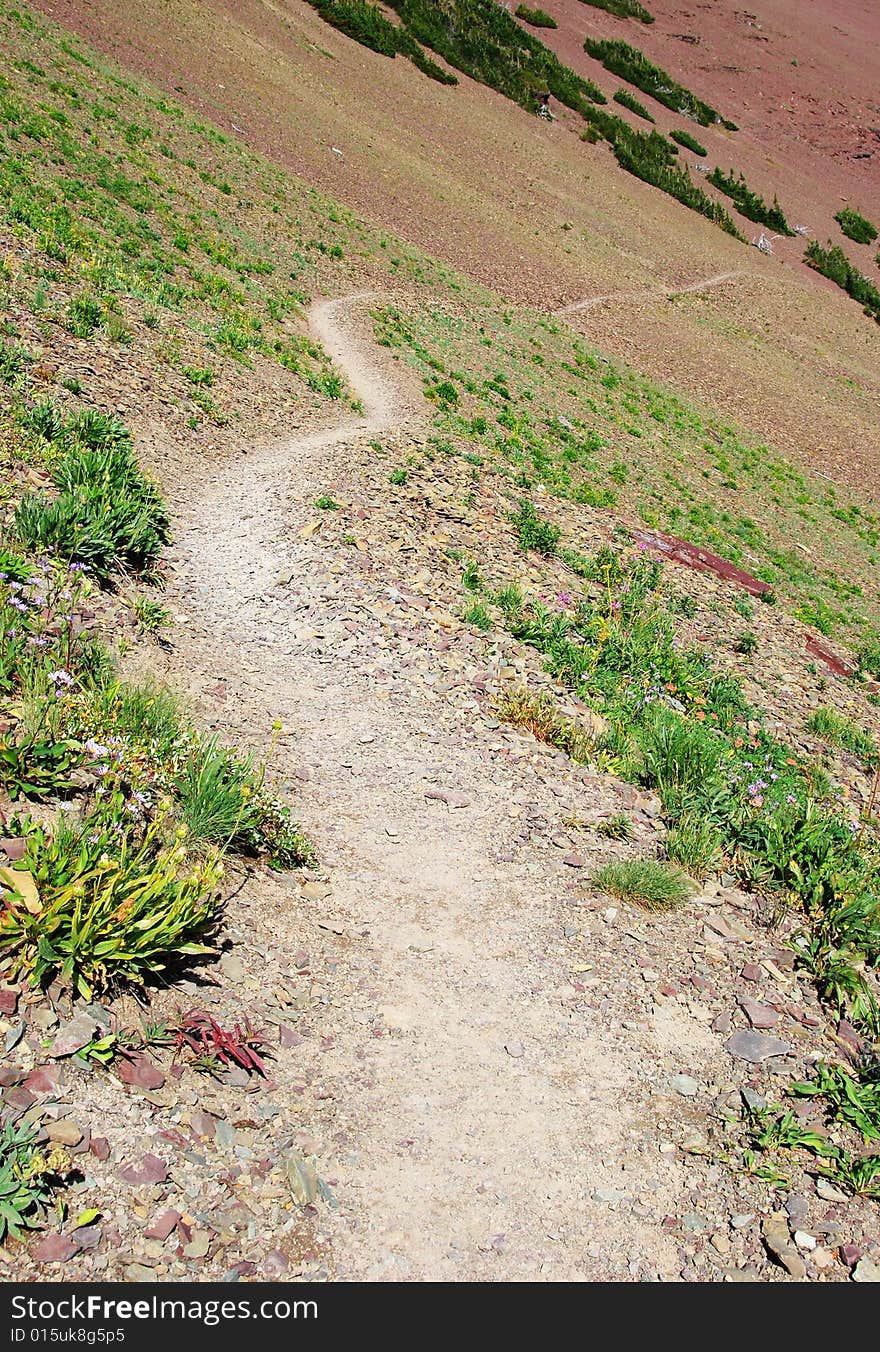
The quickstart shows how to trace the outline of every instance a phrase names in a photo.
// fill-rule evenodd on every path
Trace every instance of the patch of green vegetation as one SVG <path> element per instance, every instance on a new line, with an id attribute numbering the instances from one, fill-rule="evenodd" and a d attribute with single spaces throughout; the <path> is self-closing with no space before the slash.
<path id="1" fill-rule="evenodd" d="M 50 498 L 45 493 L 25 494 L 15 511 L 14 530 L 25 547 L 86 566 L 100 581 L 107 582 L 117 570 L 143 571 L 153 565 L 168 537 L 169 519 L 158 489 L 139 469 L 128 430 L 116 419 L 87 408 L 63 420 L 50 405 L 42 405 L 31 411 L 31 425 L 42 423 L 42 434 L 51 447 L 50 468 L 57 495 Z"/>
<path id="2" fill-rule="evenodd" d="M 876 766 L 880 761 L 880 755 L 875 739 L 869 731 L 861 728 L 847 716 L 828 706 L 818 706 L 807 719 L 807 728 L 830 745 L 840 748 L 863 760 L 868 766 Z"/>
<path id="3" fill-rule="evenodd" d="M 620 40 L 598 40 L 587 37 L 584 44 L 585 51 L 610 71 L 671 109 L 704 126 L 720 123 L 732 131 L 736 129 L 733 124 L 727 121 L 713 108 L 677 82 L 663 70 L 650 62 L 642 52 Z"/>
<path id="4" fill-rule="evenodd" d="M 457 78 L 429 58 L 407 29 L 394 25 L 384 16 L 379 8 L 367 0 L 308 0 L 324 20 L 351 38 L 378 53 L 391 57 L 401 54 L 407 57 L 425 74 L 443 84 L 458 84 Z"/>
<path id="5" fill-rule="evenodd" d="M 537 693 L 522 688 L 504 690 L 496 702 L 495 710 L 499 718 L 512 725 L 527 730 L 538 740 L 562 751 L 577 763 L 588 764 L 592 761 L 594 740 L 588 732 L 573 721 L 558 714 L 552 697 L 545 692 Z"/>
<path id="6" fill-rule="evenodd" d="M 315 501 L 315 505 L 316 509 L 324 511 L 338 511 L 340 508 L 340 504 L 334 500 L 330 495 L 321 495 Z"/>
<path id="7" fill-rule="evenodd" d="M 878 228 L 870 221 L 858 212 L 850 208 L 842 208 L 834 217 L 840 226 L 843 233 L 849 238 L 855 242 L 863 244 L 871 244 L 878 238 Z"/>
<path id="8" fill-rule="evenodd" d="M 435 406 L 435 433 L 478 467 L 481 475 L 502 474 L 511 481 L 513 504 L 533 489 L 601 510 L 617 509 L 655 529 L 668 532 L 719 554 L 770 584 L 773 595 L 790 607 L 805 606 L 836 634 L 866 645 L 866 622 L 880 628 L 880 606 L 874 593 L 859 583 L 870 574 L 880 539 L 880 517 L 863 503 L 851 502 L 821 479 L 810 479 L 772 447 L 758 442 L 705 408 L 698 408 L 625 367 L 599 356 L 561 324 L 526 314 L 500 314 L 492 298 L 472 298 L 467 314 L 442 306 L 404 312 L 388 307 L 373 313 L 377 342 L 395 350 L 420 379 L 436 380 L 438 371 L 466 373 L 455 407 Z M 584 576 L 585 559 L 566 544 L 560 555 L 576 575 Z M 736 606 L 744 621 L 752 618 L 753 602 L 742 596 Z"/>
<path id="9" fill-rule="evenodd" d="M 654 16 L 637 0 L 582 0 L 582 2 L 603 10 L 617 17 L 628 18 L 634 18 L 647 25 L 654 23 Z"/>
<path id="10" fill-rule="evenodd" d="M 809 266 L 834 282 L 863 306 L 864 313 L 880 324 L 880 290 L 856 269 L 840 248 L 829 243 L 828 249 L 822 248 L 817 241 L 811 241 L 806 250 L 804 260 Z"/>
<path id="11" fill-rule="evenodd" d="M 708 176 L 707 181 L 731 198 L 739 212 L 748 219 L 766 225 L 781 235 L 793 236 L 795 232 L 790 227 L 775 197 L 772 206 L 768 206 L 761 197 L 749 188 L 742 174 L 735 175 L 732 168 L 727 175 L 717 166 Z"/>
<path id="12" fill-rule="evenodd" d="M 524 4 L 519 4 L 515 12 L 516 17 L 533 27 L 556 29 L 558 25 L 555 19 L 545 11 L 539 8 L 531 8 Z"/>
<path id="13" fill-rule="evenodd" d="M 648 109 L 626 89 L 621 88 L 613 96 L 614 101 L 651 123 L 655 123 L 655 119 Z"/>
<path id="14" fill-rule="evenodd" d="M 674 129 L 669 134 L 672 140 L 702 158 L 708 156 L 708 151 L 699 140 L 686 130 Z"/>
<path id="15" fill-rule="evenodd" d="M 489 631 L 492 626 L 492 617 L 487 607 L 483 601 L 474 599 L 465 609 L 462 617 L 465 622 L 483 631 Z"/>
<path id="16" fill-rule="evenodd" d="M 676 866 L 650 858 L 636 858 L 623 861 L 614 861 L 603 866 L 594 873 L 592 880 L 594 886 L 614 897 L 652 912 L 663 912 L 678 908 L 686 902 L 694 890 L 690 879 Z"/>
<path id="17" fill-rule="evenodd" d="M 63 1148 L 47 1146 L 39 1142 L 37 1128 L 33 1123 L 6 1115 L 0 1125 L 0 1242 L 9 1237 L 20 1241 L 27 1230 L 40 1227 L 49 1211 L 54 1195 L 63 1185 L 66 1177 L 73 1172 L 72 1162 Z"/>
<path id="18" fill-rule="evenodd" d="M 532 503 L 522 500 L 518 510 L 511 518 L 520 546 L 524 551 L 533 550 L 546 557 L 554 554 L 561 534 L 559 527 L 541 518 L 536 511 Z"/>

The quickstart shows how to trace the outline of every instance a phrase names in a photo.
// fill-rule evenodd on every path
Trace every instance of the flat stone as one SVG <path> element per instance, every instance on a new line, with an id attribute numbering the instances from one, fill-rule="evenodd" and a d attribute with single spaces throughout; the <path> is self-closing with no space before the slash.
<path id="1" fill-rule="evenodd" d="M 15 1014 L 19 997 L 19 991 L 11 987 L 4 987 L 0 989 L 0 1014 L 10 1018 Z"/>
<path id="2" fill-rule="evenodd" d="M 736 1031 L 725 1042 L 725 1047 L 731 1055 L 753 1064 L 758 1064 L 772 1057 L 789 1055 L 792 1050 L 791 1045 L 779 1039 L 752 1030 Z"/>
<path id="3" fill-rule="evenodd" d="M 205 1230 L 194 1230 L 190 1242 L 183 1247 L 183 1255 L 190 1260 L 204 1258 L 208 1253 L 211 1235 Z"/>
<path id="4" fill-rule="evenodd" d="M 740 971 L 740 977 L 745 980 L 752 982 L 758 982 L 762 976 L 762 969 L 756 964 L 749 963 L 744 965 Z"/>
<path id="5" fill-rule="evenodd" d="M 79 1245 L 73 1241 L 70 1237 L 56 1233 L 52 1233 L 43 1237 L 36 1246 L 33 1252 L 34 1257 L 39 1263 L 60 1262 L 66 1262 L 79 1251 Z"/>
<path id="6" fill-rule="evenodd" d="M 98 1159 L 103 1161 L 109 1158 L 110 1148 L 107 1138 L 99 1136 L 93 1136 L 90 1141 L 89 1148 L 92 1154 Z"/>
<path id="7" fill-rule="evenodd" d="M 144 1232 L 145 1238 L 161 1241 L 166 1240 L 176 1227 L 181 1218 L 180 1213 L 173 1209 L 165 1209 L 151 1224 Z"/>
<path id="8" fill-rule="evenodd" d="M 767 1099 L 762 1095 L 748 1086 L 743 1086 L 740 1091 L 741 1097 L 745 1106 L 749 1111 L 756 1112 L 761 1112 L 767 1107 Z"/>
<path id="9" fill-rule="evenodd" d="M 71 1147 L 77 1145 L 83 1140 L 83 1129 L 70 1119 L 60 1119 L 53 1122 L 46 1123 L 45 1128 L 48 1138 L 51 1142 Z"/>
<path id="10" fill-rule="evenodd" d="M 133 1164 L 122 1166 L 119 1170 L 120 1177 L 132 1184 L 137 1185 L 163 1183 L 167 1180 L 168 1170 L 165 1162 L 155 1155 L 148 1153 L 143 1159 L 139 1167 Z"/>
<path id="11" fill-rule="evenodd" d="M 210 1114 L 199 1110 L 193 1113 L 190 1120 L 190 1125 L 195 1134 L 202 1138 L 212 1139 L 215 1135 L 218 1119 Z"/>
<path id="12" fill-rule="evenodd" d="M 806 1268 L 803 1260 L 791 1238 L 788 1220 L 784 1212 L 775 1212 L 766 1217 L 762 1225 L 762 1233 L 767 1248 L 783 1267 L 797 1280 L 803 1280 L 806 1275 Z"/>
<path id="13" fill-rule="evenodd" d="M 576 853 L 567 853 L 562 858 L 562 862 L 569 867 L 577 869 L 587 868 L 590 862 Z"/>
<path id="14" fill-rule="evenodd" d="M 743 996 L 738 1002 L 746 1015 L 752 1028 L 763 1029 L 773 1027 L 778 1021 L 780 1016 L 778 1011 L 747 996 Z"/>
<path id="15" fill-rule="evenodd" d="M 810 1207 L 810 1202 L 808 1198 L 802 1195 L 796 1194 L 790 1195 L 785 1204 L 785 1210 L 791 1221 L 797 1223 L 806 1219 L 809 1213 Z"/>
<path id="16" fill-rule="evenodd" d="M 49 1049 L 49 1055 L 54 1058 L 69 1056 L 82 1049 L 94 1038 L 99 1029 L 99 1023 L 93 1018 L 81 1011 L 59 1029 Z"/>
<path id="17" fill-rule="evenodd" d="M 37 1067 L 28 1074 L 24 1082 L 25 1086 L 30 1092 L 38 1094 L 43 1093 L 55 1093 L 61 1080 L 61 1071 L 60 1067 L 48 1065 Z"/>
<path id="18" fill-rule="evenodd" d="M 148 1091 L 162 1088 L 165 1082 L 165 1076 L 144 1053 L 133 1053 L 119 1060 L 114 1068 L 121 1081 L 130 1086 Z"/>
<path id="19" fill-rule="evenodd" d="M 683 1214 L 681 1218 L 681 1224 L 683 1228 L 691 1233 L 698 1234 L 703 1232 L 709 1228 L 709 1222 L 705 1217 L 695 1212 L 689 1212 Z"/>
<path id="20" fill-rule="evenodd" d="M 846 1194 L 827 1179 L 821 1176 L 816 1178 L 815 1186 L 817 1194 L 824 1200 L 832 1202 L 843 1202 L 847 1200 Z"/>
<path id="21" fill-rule="evenodd" d="M 512 1058 L 519 1058 L 523 1056 L 525 1051 L 524 1045 L 519 1040 L 510 1040 L 503 1045 L 505 1050 Z"/>
<path id="22" fill-rule="evenodd" d="M 680 1073 L 675 1075 L 670 1082 L 670 1088 L 676 1093 L 684 1097 L 692 1098 L 698 1093 L 700 1087 L 699 1082 L 689 1075 Z"/>

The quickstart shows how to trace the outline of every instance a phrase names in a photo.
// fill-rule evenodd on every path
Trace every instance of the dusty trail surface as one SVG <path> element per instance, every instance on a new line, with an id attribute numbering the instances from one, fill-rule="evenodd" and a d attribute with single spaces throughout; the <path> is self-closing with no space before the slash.
<path id="1" fill-rule="evenodd" d="M 431 664 L 416 632 L 376 626 L 365 650 L 355 637 L 399 591 L 364 559 L 343 569 L 321 545 L 312 504 L 328 483 L 353 494 L 370 464 L 369 439 L 390 434 L 418 439 L 421 428 L 403 379 L 383 366 L 362 325 L 369 293 L 314 306 L 310 328 L 344 370 L 364 412 L 213 469 L 181 501 L 176 555 L 179 601 L 191 609 L 198 671 L 234 670 L 238 695 L 228 715 L 239 734 L 267 707 L 295 732 L 283 773 L 312 766 L 303 817 L 329 870 L 333 891 L 323 907 L 354 942 L 348 958 L 355 976 L 343 999 L 327 998 L 338 1035 L 320 1063 L 343 1117 L 346 1146 L 327 1159 L 339 1205 L 326 1222 L 335 1276 L 363 1280 L 558 1280 L 671 1276 L 681 1267 L 661 1220 L 687 1186 L 682 1165 L 659 1151 L 650 1094 L 668 1079 L 661 1051 L 643 1026 L 620 1041 L 608 1037 L 606 998 L 587 1003 L 572 988 L 570 941 L 578 930 L 571 870 L 561 869 L 559 852 L 505 848 L 515 830 L 608 796 L 602 782 L 550 756 L 543 774 L 498 753 L 503 737 L 477 726 L 474 700 L 438 701 Z M 605 973 L 581 978 L 604 995 Z"/>

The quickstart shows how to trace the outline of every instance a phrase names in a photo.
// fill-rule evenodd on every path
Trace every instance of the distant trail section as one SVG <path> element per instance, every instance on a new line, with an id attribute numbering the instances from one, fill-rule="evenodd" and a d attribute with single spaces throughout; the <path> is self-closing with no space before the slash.
<path id="1" fill-rule="evenodd" d="M 708 291 L 746 275 L 740 271 L 726 271 L 687 285 L 667 288 L 661 287 L 629 292 L 623 291 L 609 293 L 583 299 L 556 310 L 554 314 L 559 318 L 583 312 L 607 303 L 635 303 L 652 300 L 673 298 L 677 296 Z"/>

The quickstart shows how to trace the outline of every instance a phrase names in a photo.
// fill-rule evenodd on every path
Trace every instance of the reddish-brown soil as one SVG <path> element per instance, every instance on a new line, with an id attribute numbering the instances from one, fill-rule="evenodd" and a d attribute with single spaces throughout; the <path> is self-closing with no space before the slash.
<path id="1" fill-rule="evenodd" d="M 618 169 L 606 145 L 584 145 L 577 136 L 580 124 L 566 113 L 549 126 L 467 78 L 450 90 L 425 78 L 407 61 L 376 56 L 330 27 L 302 0 L 146 0 L 136 5 L 99 0 L 38 0 L 45 12 L 363 215 L 518 301 L 549 310 L 613 292 L 659 293 L 634 305 L 597 306 L 570 318 L 599 347 L 717 407 L 820 471 L 859 487 L 875 480 L 874 444 L 880 399 L 880 331 L 846 295 L 802 265 L 803 238 L 777 241 L 772 259 L 736 242 L 700 217 Z M 577 0 L 546 0 L 561 24 L 551 43 L 611 95 L 621 84 L 581 50 L 585 33 L 626 38 L 738 123 L 739 133 L 697 128 L 714 161 L 743 170 L 750 184 L 771 200 L 776 192 L 790 219 L 821 239 L 837 239 L 866 274 L 878 277 L 871 248 L 844 240 L 832 217 L 845 198 L 880 219 L 880 115 L 870 75 L 880 14 L 867 0 L 841 6 L 774 0 L 751 17 L 728 0 L 686 8 L 660 2 L 653 27 L 616 19 Z M 740 277 L 710 292 L 670 297 L 667 292 L 728 271 Z M 652 103 L 661 131 L 682 122 Z M 739 222 L 749 240 L 760 227 Z"/>

